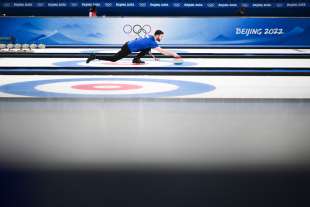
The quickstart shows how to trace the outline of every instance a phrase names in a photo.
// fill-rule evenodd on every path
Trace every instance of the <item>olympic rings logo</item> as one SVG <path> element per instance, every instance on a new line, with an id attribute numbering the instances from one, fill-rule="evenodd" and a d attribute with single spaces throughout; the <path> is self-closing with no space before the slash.
<path id="1" fill-rule="evenodd" d="M 133 26 L 132 26 L 128 24 L 127 24 L 123 26 L 123 30 L 125 34 L 129 34 L 133 32 L 134 33 L 140 37 L 143 37 L 151 32 L 151 26 L 147 24 L 142 26 L 138 24 L 137 24 Z"/>
<path id="2" fill-rule="evenodd" d="M 182 5 L 179 3 L 173 3 L 173 6 L 176 7 L 180 7 Z"/>
<path id="3" fill-rule="evenodd" d="M 112 3 L 108 2 L 103 4 L 106 6 L 104 7 L 112 7 Z"/>
<path id="4" fill-rule="evenodd" d="M 146 3 L 139 3 L 139 5 L 138 3 L 139 7 L 146 7 Z"/>

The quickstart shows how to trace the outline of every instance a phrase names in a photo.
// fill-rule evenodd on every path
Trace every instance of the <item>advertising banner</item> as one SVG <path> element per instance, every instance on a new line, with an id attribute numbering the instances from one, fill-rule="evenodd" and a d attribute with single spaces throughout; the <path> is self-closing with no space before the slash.
<path id="1" fill-rule="evenodd" d="M 113 45 L 117 46 L 129 40 L 153 34 L 158 29 L 164 31 L 165 35 L 164 39 L 160 44 L 167 46 L 175 46 L 184 47 L 188 46 L 197 47 L 219 46 L 228 47 L 304 47 L 310 47 L 310 18 L 254 18 L 220 17 L 216 18 L 208 17 L 104 17 L 97 18 L 75 17 L 2 17 L 0 20 L 0 36 L 3 40 L 10 39 L 17 43 L 40 43 L 52 46 L 68 46 L 103 45 L 101 46 Z"/>

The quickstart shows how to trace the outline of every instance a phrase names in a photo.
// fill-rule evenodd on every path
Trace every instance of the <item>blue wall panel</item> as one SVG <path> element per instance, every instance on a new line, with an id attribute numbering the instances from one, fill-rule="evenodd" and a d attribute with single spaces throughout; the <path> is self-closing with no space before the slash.
<path id="1" fill-rule="evenodd" d="M 282 47 L 310 47 L 310 18 L 224 18 L 188 17 L 138 17 L 130 17 L 124 18 L 118 17 L 100 18 L 66 17 L 51 17 L 47 18 L 29 17 L 6 17 L 0 19 L 0 37 L 14 37 L 17 43 L 40 43 L 57 46 L 62 45 L 119 45 L 131 39 L 143 36 L 148 33 L 151 34 L 157 29 L 162 29 L 165 33 L 165 38 L 162 42 L 163 45 L 172 45 L 187 46 L 191 45 L 198 46 L 251 46 L 263 47 L 267 46 Z"/>

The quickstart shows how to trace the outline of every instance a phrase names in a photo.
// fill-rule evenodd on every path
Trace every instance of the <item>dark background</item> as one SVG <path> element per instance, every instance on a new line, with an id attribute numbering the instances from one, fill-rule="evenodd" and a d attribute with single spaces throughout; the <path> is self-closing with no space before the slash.
<path id="1" fill-rule="evenodd" d="M 83 1 L 75 0 L 62 0 L 58 1 L 52 0 L 2 0 L 0 3 L 0 13 L 12 16 L 88 16 L 88 12 L 91 5 L 97 5 L 97 14 L 100 16 L 106 15 L 107 16 L 185 16 L 247 16 L 310 16 L 310 4 L 308 0 L 239 0 L 171 0 L 173 1 L 165 0 L 127 0 L 129 1 L 121 0 L 87 0 Z M 200 3 L 204 4 L 204 8 L 186 7 L 185 8 L 183 3 Z M 116 7 L 116 2 L 118 3 L 135 2 L 135 7 Z M 33 2 L 33 7 L 19 7 L 13 4 L 19 2 Z M 169 3 L 169 7 L 149 7 L 150 3 Z M 54 3 L 59 2 L 66 3 L 66 5 L 61 7 L 48 7 L 48 3 Z M 266 6 L 258 8 L 252 5 L 256 3 L 272 3 L 272 8 Z M 306 7 L 301 6 L 293 7 L 288 7 L 287 3 L 306 3 Z M 223 7 L 218 4 L 235 3 L 238 5 Z M 139 2 L 146 2 L 147 6 L 141 9 L 138 5 Z M 107 2 L 111 2 L 113 6 L 107 7 L 103 4 Z M 244 14 L 240 14 L 239 9 L 245 6 Z M 172 6 L 176 2 L 181 4 L 183 6 L 177 7 Z M 208 7 L 207 3 L 214 3 L 214 7 Z M 43 3 L 40 7 L 36 6 L 38 2 Z M 70 3 L 76 3 L 73 8 Z M 280 3 L 281 7 L 276 5 Z"/>
<path id="2" fill-rule="evenodd" d="M 308 170 L 290 170 L 272 171 L 267 172 L 261 171 L 181 171 L 146 170 L 146 171 L 123 170 L 105 171 L 106 170 L 88 171 L 24 171 L 0 170 L 1 206 L 24 206 L 53 207 L 72 206 L 76 207 L 83 206 L 114 206 L 121 207 L 125 206 L 146 207 L 144 206 L 153 207 L 163 206 L 167 207 L 176 206 L 215 207 L 238 206 L 308 206 L 309 198 L 309 188 L 310 180 Z"/>

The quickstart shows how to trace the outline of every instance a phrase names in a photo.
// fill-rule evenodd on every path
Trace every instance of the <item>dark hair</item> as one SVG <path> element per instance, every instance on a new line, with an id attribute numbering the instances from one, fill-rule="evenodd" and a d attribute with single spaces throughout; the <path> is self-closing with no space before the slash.
<path id="1" fill-rule="evenodd" d="M 246 8 L 244 7 L 240 7 L 238 11 L 237 10 L 237 15 L 240 16 L 245 16 L 246 12 Z"/>
<path id="2" fill-rule="evenodd" d="M 154 34 L 154 36 L 164 34 L 164 32 L 160 30 L 156 30 Z"/>
<path id="3" fill-rule="evenodd" d="M 96 6 L 92 6 L 90 9 L 90 12 L 92 12 L 96 11 Z"/>

